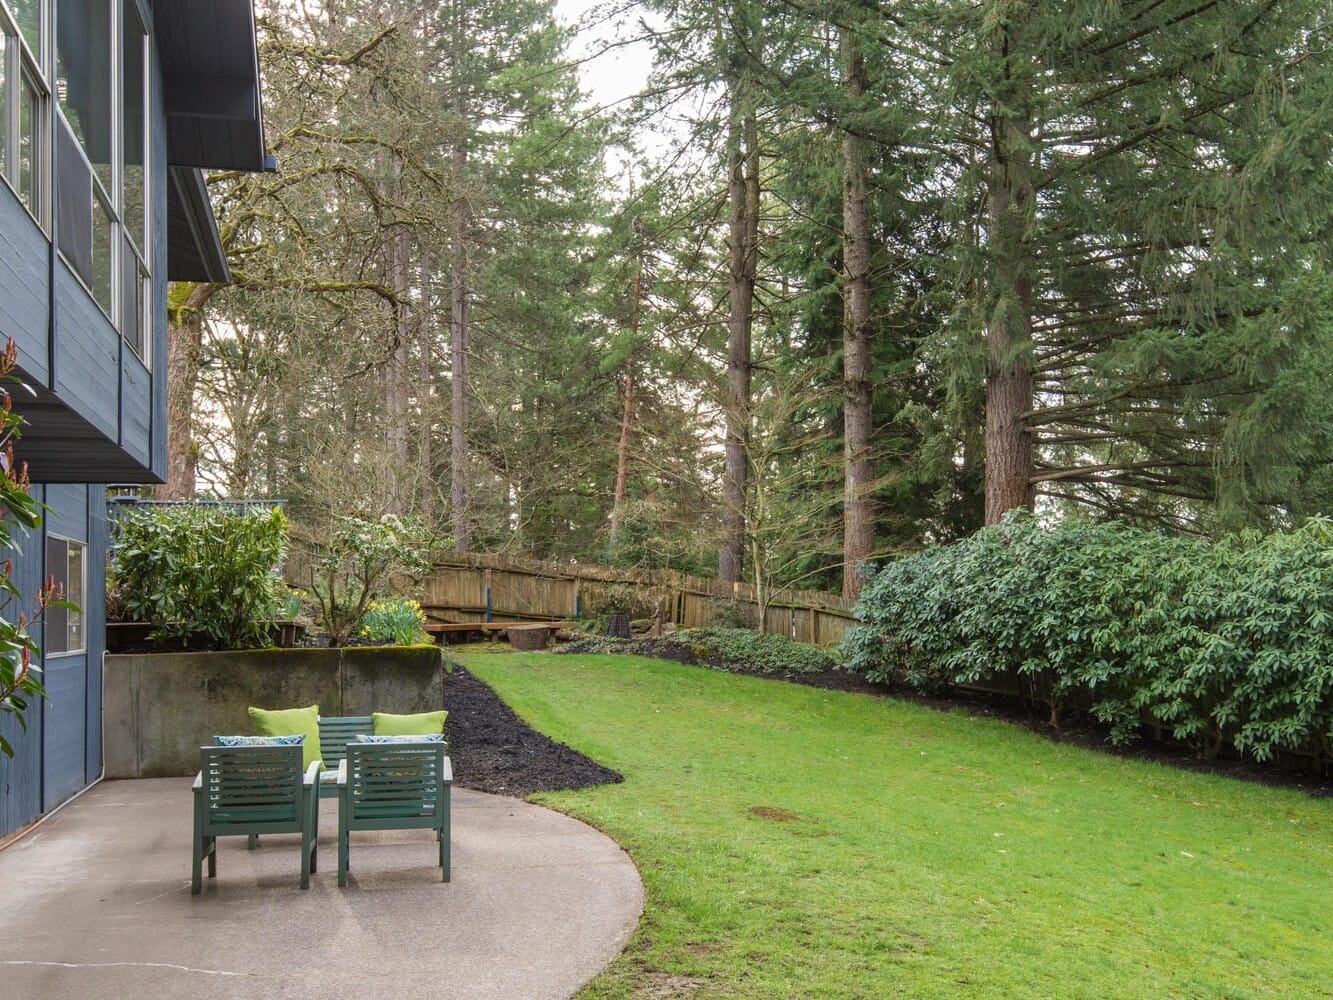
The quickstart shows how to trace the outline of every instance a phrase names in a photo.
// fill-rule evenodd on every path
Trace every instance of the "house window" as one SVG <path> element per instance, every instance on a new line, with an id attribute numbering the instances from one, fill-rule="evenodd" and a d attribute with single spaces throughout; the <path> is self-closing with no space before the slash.
<path id="1" fill-rule="evenodd" d="M 41 59 L 44 21 L 42 0 L 0 0 L 0 177 L 7 181 L 27 209 L 39 223 L 45 226 L 45 111 L 49 101 L 41 70 Z"/>
<path id="2" fill-rule="evenodd" d="M 124 239 L 121 266 L 123 288 L 119 315 L 121 332 L 127 345 L 147 364 L 148 328 L 144 303 L 149 270 L 147 265 L 150 245 L 148 171 L 149 160 L 147 86 L 148 34 L 136 0 L 121 0 L 122 74 L 121 154 L 123 166 L 120 187 Z"/>
<path id="3" fill-rule="evenodd" d="M 49 536 L 47 542 L 47 577 L 61 587 L 64 600 L 82 608 L 86 593 L 87 547 L 85 543 L 56 536 Z M 86 651 L 86 639 L 82 612 L 61 608 L 49 608 L 44 623 L 44 654 L 51 655 Z"/>
<path id="4" fill-rule="evenodd" d="M 124 337 L 126 344 L 147 363 L 143 283 L 148 277 L 150 223 L 149 202 L 148 31 L 138 0 L 55 0 L 56 91 L 59 110 L 57 134 L 57 242 L 62 255 Z"/>

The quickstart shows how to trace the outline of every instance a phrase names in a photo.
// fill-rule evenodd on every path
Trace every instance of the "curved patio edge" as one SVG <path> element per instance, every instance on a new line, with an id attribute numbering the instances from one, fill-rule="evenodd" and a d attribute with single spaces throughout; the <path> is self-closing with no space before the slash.
<path id="1" fill-rule="evenodd" d="M 195 898 L 189 894 L 191 791 L 185 778 L 103 782 L 0 856 L 1 911 L 8 931 L 0 946 L 0 974 L 17 995 L 59 1000 L 135 994 L 156 999 L 274 997 L 347 999 L 393 995 L 436 995 L 458 1000 L 566 998 L 576 993 L 620 954 L 636 928 L 644 907 L 644 886 L 630 856 L 605 834 L 570 816 L 515 799 L 462 789 L 453 790 L 452 881 L 441 882 L 429 831 L 352 834 L 350 884 L 336 887 L 337 802 L 327 798 L 321 810 L 319 869 L 308 891 L 299 890 L 299 851 L 295 834 L 264 837 L 258 850 L 247 851 L 243 837 L 219 841 L 217 877 Z"/>

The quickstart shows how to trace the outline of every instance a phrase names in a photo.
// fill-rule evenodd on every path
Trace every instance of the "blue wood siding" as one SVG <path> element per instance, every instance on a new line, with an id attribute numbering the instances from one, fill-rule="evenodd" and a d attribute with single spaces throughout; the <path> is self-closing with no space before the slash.
<path id="1" fill-rule="evenodd" d="M 49 508 L 45 515 L 45 527 L 47 533 L 86 542 L 88 538 L 88 495 L 87 486 L 82 484 L 51 484 L 46 487 L 46 503 Z"/>
<path id="2" fill-rule="evenodd" d="M 89 688 L 89 658 L 86 652 L 44 657 L 44 683 L 47 693 L 42 727 L 43 787 L 42 810 L 50 809 L 85 786 Z M 85 485 L 47 485 L 45 501 L 48 508 L 45 520 L 45 533 L 88 543 L 89 539 L 89 488 Z M 91 565 L 86 567 L 88 589 L 101 585 L 102 577 L 94 574 Z M 50 576 L 57 568 L 47 565 L 43 576 Z"/>
<path id="3" fill-rule="evenodd" d="M 144 465 L 150 465 L 150 451 L 152 440 L 152 376 L 132 350 L 124 350 L 121 389 L 121 447 Z"/>
<path id="4" fill-rule="evenodd" d="M 62 259 L 56 266 L 55 309 L 56 330 L 54 387 L 64 403 L 113 441 L 118 438 L 117 373 L 120 367 L 120 338 L 118 333 Z"/>
<path id="5" fill-rule="evenodd" d="M 85 783 L 90 783 L 100 776 L 103 766 L 102 740 L 103 722 L 103 678 L 101 666 L 105 649 L 105 588 L 100 584 L 105 578 L 106 555 L 109 542 L 109 532 L 106 511 L 105 489 L 98 485 L 87 486 L 88 532 L 88 574 L 89 586 L 84 605 L 87 642 L 87 721 L 85 733 Z"/>
<path id="6" fill-rule="evenodd" d="M 47 658 L 44 667 L 44 683 L 47 695 L 42 731 L 43 775 L 43 811 L 49 810 L 85 786 L 85 729 L 87 702 L 87 657 L 82 653 Z"/>
<path id="7" fill-rule="evenodd" d="M 37 703 L 28 714 L 28 726 L 25 734 L 11 716 L 0 716 L 0 728 L 16 749 L 13 759 L 0 754 L 0 836 L 19 828 L 36 818 L 41 812 L 43 706 Z M 23 538 L 20 552 L 15 560 L 13 580 L 22 595 L 33 595 L 40 585 L 43 565 L 41 553 L 44 549 L 44 537 L 38 532 Z M 39 485 L 31 491 L 36 498 L 42 499 L 45 493 Z M 39 627 L 34 630 L 34 637 L 41 641 L 41 631 Z"/>
<path id="8" fill-rule="evenodd" d="M 35 381 L 45 386 L 49 380 L 49 240 L 7 185 L 0 181 L 0 290 L 0 346 L 12 336 L 18 345 L 22 368 Z"/>

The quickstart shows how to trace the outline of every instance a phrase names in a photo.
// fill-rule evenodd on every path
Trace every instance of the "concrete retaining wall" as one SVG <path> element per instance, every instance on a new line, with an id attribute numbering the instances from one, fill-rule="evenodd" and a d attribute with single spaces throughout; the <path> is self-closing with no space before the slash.
<path id="1" fill-rule="evenodd" d="M 254 731 L 246 709 L 251 705 L 271 709 L 301 707 L 317 704 L 324 715 L 367 715 L 374 711 L 413 713 L 442 709 L 444 659 L 438 647 L 405 647 L 325 649 L 277 649 L 225 652 L 117 655 L 106 656 L 104 716 L 107 778 L 190 776 L 199 770 L 199 748 L 217 734 L 250 734 Z"/>

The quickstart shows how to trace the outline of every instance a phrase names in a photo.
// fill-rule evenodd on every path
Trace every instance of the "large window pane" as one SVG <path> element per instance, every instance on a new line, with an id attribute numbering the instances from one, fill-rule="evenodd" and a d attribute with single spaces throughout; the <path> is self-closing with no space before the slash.
<path id="1" fill-rule="evenodd" d="M 60 0 L 57 6 L 57 77 L 56 90 L 60 108 L 98 176 L 107 188 L 111 187 L 112 71 L 112 39 L 110 31 L 110 0 Z"/>
<path id="2" fill-rule="evenodd" d="M 40 220 L 42 216 L 41 207 L 41 146 L 42 99 L 39 91 L 26 71 L 20 73 L 19 118 L 17 185 L 20 198 L 31 213 Z"/>
<path id="3" fill-rule="evenodd" d="M 47 574 L 62 590 L 64 599 L 82 608 L 86 597 L 86 544 L 56 537 L 49 537 L 47 543 Z M 44 654 L 54 654 L 83 651 L 87 648 L 81 611 L 62 608 L 49 608 L 46 613 L 44 623 Z"/>
<path id="4" fill-rule="evenodd" d="M 113 258 L 112 251 L 115 228 L 115 219 L 100 193 L 95 191 L 93 200 L 92 225 L 92 260 L 93 280 L 92 291 L 95 299 L 110 316 L 112 308 L 112 278 Z"/>
<path id="5" fill-rule="evenodd" d="M 12 180 L 15 167 L 10 157 L 11 149 L 9 106 L 9 92 L 8 88 L 10 55 L 13 47 L 8 36 L 0 23 L 0 174 Z"/>
<path id="6" fill-rule="evenodd" d="M 143 276 L 140 261 L 128 241 L 122 246 L 121 255 L 121 330 L 128 345 L 146 364 L 145 345 Z"/>
<path id="7" fill-rule="evenodd" d="M 34 58 L 41 59 L 40 33 L 42 0 L 4 0 L 12 12 L 22 34 Z"/>
<path id="8" fill-rule="evenodd" d="M 147 256 L 145 169 L 147 158 L 145 119 L 146 72 L 145 33 L 135 0 L 122 0 L 123 65 L 122 147 L 124 156 L 122 218 L 127 234 L 143 254 Z"/>
<path id="9" fill-rule="evenodd" d="M 66 600 L 82 609 L 86 600 L 85 589 L 86 576 L 85 565 L 86 546 L 77 542 L 68 542 L 68 559 L 65 589 Z M 71 651 L 82 650 L 86 648 L 81 611 L 69 610 L 67 614 L 67 637 L 66 650 Z"/>
<path id="10" fill-rule="evenodd" d="M 91 178 L 87 164 L 79 152 L 77 142 L 62 120 L 57 126 L 56 157 L 57 170 L 55 199 L 56 228 L 59 249 L 74 270 L 89 288 L 93 285 L 92 209 Z"/>

